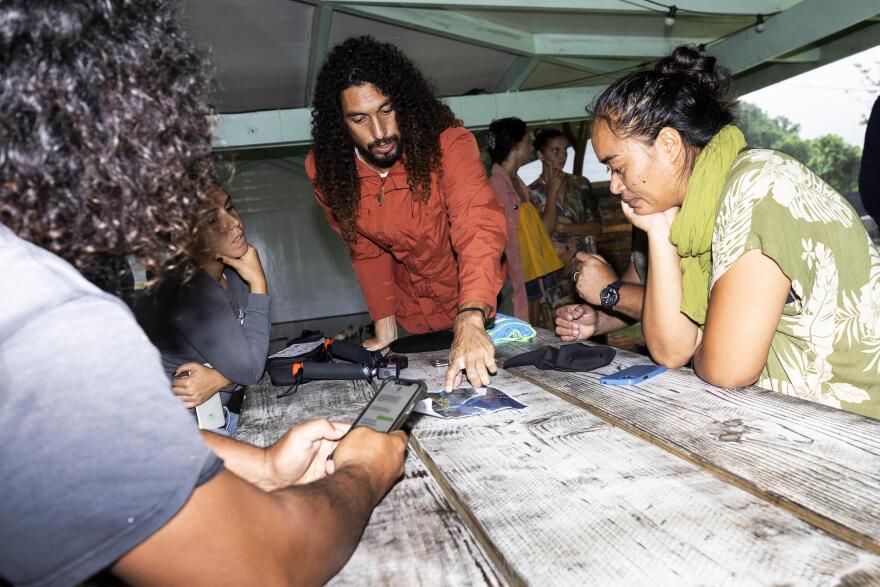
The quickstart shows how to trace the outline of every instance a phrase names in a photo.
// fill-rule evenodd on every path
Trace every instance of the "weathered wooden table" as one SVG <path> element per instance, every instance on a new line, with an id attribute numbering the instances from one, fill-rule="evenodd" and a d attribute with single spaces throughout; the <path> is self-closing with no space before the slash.
<path id="1" fill-rule="evenodd" d="M 333 584 L 450 585 L 880 585 L 880 422 L 756 388 L 729 390 L 706 385 L 687 369 L 673 370 L 634 387 L 600 386 L 599 377 L 646 359 L 620 350 L 613 364 L 591 373 L 571 374 L 520 368 L 499 372 L 492 383 L 528 407 L 458 420 L 413 416 L 406 475 L 375 510 L 358 549 Z M 351 420 L 364 406 L 372 390 L 364 383 L 315 382 L 302 386 L 295 396 L 279 399 L 269 381 L 248 391 L 237 438 L 265 447 L 295 423 L 317 417 Z M 441 388 L 444 369 L 430 368 L 430 360 L 445 353 L 412 355 L 405 377 L 426 379 L 430 391 Z M 497 347 L 500 360 L 546 344 L 561 344 L 552 334 L 543 331 L 534 342 Z"/>

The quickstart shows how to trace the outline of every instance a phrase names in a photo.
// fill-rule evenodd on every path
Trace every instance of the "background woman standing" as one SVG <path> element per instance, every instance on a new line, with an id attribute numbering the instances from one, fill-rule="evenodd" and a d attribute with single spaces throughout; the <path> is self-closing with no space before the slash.
<path id="1" fill-rule="evenodd" d="M 528 188 L 518 176 L 519 168 L 531 160 L 531 144 L 526 124 L 520 119 L 511 117 L 493 121 L 489 128 L 488 149 L 493 165 L 489 181 L 504 209 L 508 232 L 508 242 L 505 252 L 508 263 L 508 279 L 512 293 L 512 304 L 505 304 L 507 286 L 502 291 L 502 305 L 500 309 L 504 312 L 504 305 L 511 305 L 515 316 L 532 324 L 551 328 L 553 321 L 549 306 L 546 302 L 541 278 L 562 268 L 563 264 L 556 253 L 539 214 L 530 200 Z"/>
<path id="2" fill-rule="evenodd" d="M 569 174 L 563 171 L 568 156 L 569 140 L 559 129 L 550 128 L 538 130 L 533 144 L 538 157 L 542 162 L 542 173 L 529 187 L 531 201 L 541 215 L 545 228 L 550 236 L 557 254 L 565 265 L 564 271 L 544 280 L 547 302 L 551 308 L 564 303 L 572 303 L 577 300 L 573 281 L 569 279 L 576 270 L 575 256 L 577 252 L 596 253 L 594 236 L 600 234 L 602 229 L 598 200 L 587 177 Z"/>

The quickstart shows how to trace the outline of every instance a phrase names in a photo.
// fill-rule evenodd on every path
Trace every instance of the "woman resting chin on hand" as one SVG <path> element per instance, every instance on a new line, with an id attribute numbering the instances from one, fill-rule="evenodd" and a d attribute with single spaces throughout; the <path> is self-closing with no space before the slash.
<path id="1" fill-rule="evenodd" d="M 247 242 L 241 219 L 228 194 L 223 189 L 216 189 L 212 197 L 215 205 L 207 213 L 197 234 L 200 245 L 194 257 L 200 269 L 188 283 L 180 279 L 167 279 L 138 309 L 138 318 L 151 340 L 160 349 L 163 366 L 172 382 L 172 390 L 188 408 L 198 406 L 219 391 L 257 383 L 264 372 L 269 343 L 271 298 L 267 293 L 266 279 L 257 250 Z M 224 404 L 229 401 L 231 394 L 223 393 Z"/>
<path id="2" fill-rule="evenodd" d="M 645 337 L 653 359 L 671 368 L 691 363 L 698 375 L 710 383 L 728 388 L 753 384 L 880 419 L 880 256 L 855 213 L 842 197 L 803 164 L 780 152 L 747 148 L 742 132 L 733 124 L 734 112 L 726 94 L 730 77 L 712 58 L 681 46 L 652 70 L 630 74 L 609 87 L 595 103 L 592 140 L 597 156 L 611 171 L 610 190 L 621 197 L 623 210 L 633 225 L 647 231 L 649 242 L 649 270 L 642 318 Z M 874 313 L 859 311 L 869 299 Z"/>

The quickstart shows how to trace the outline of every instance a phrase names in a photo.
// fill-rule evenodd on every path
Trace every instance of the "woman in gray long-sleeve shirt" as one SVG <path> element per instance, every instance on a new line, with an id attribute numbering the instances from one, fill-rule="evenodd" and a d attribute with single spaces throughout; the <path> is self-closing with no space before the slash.
<path id="1" fill-rule="evenodd" d="M 256 249 L 248 244 L 239 215 L 226 192 L 218 189 L 213 195 L 217 206 L 208 212 L 201 230 L 202 252 L 196 258 L 201 270 L 187 283 L 168 278 L 156 292 L 138 306 L 138 318 L 153 343 L 160 350 L 163 367 L 173 383 L 173 392 L 190 408 L 197 406 L 221 390 L 231 389 L 235 384 L 246 385 L 256 383 L 263 375 L 269 345 L 271 297 L 267 293 L 266 278 Z"/>

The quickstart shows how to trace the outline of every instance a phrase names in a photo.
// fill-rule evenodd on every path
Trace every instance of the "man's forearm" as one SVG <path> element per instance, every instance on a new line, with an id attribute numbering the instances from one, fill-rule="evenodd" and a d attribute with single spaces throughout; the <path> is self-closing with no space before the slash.
<path id="1" fill-rule="evenodd" d="M 620 314 L 635 321 L 641 320 L 645 297 L 645 288 L 643 285 L 630 283 L 623 283 L 618 290 L 620 300 L 614 307 L 614 312 Z"/>
<path id="2" fill-rule="evenodd" d="M 488 319 L 492 309 L 491 305 L 485 302 L 479 301 L 464 301 L 459 304 L 459 309 L 470 308 L 476 308 L 480 309 L 483 313 L 484 317 Z"/>
<path id="3" fill-rule="evenodd" d="M 322 584 L 336 573 L 348 559 L 356 546 L 373 508 L 383 496 L 375 495 L 369 473 L 360 466 L 347 466 L 337 470 L 333 475 L 309 484 L 274 491 L 272 495 L 279 499 L 292 535 L 308 536 L 291 550 L 294 556 L 287 568 L 296 580 L 288 584 Z M 210 448 L 221 458 L 229 471 L 268 492 L 272 487 L 265 450 L 215 434 L 203 431 L 202 436 Z M 320 528 L 320 532 L 309 532 L 307 528 Z M 313 578 L 305 581 L 305 575 Z M 293 559 L 299 559 L 295 565 Z"/>
<path id="4" fill-rule="evenodd" d="M 396 318 L 394 314 L 381 318 L 374 321 L 374 329 L 377 338 L 384 339 L 396 339 L 397 335 L 397 327 Z"/>
<path id="5" fill-rule="evenodd" d="M 641 319 L 645 288 L 641 284 L 623 283 L 619 289 L 620 298 L 618 303 L 614 307 L 614 313 L 609 313 L 600 307 L 596 307 L 597 321 L 594 335 L 605 334 L 627 327 Z"/>
<path id="6" fill-rule="evenodd" d="M 397 339 L 398 333 L 396 318 L 394 314 L 373 321 L 374 329 L 374 337 L 366 340 L 362 341 L 363 346 L 368 349 L 374 351 L 379 351 L 386 347 Z"/>
<path id="7" fill-rule="evenodd" d="M 387 316 L 373 321 L 373 330 L 376 334 L 376 341 L 380 343 L 384 346 L 396 340 L 397 340 L 397 318 L 392 314 L 391 316 Z"/>
<path id="8" fill-rule="evenodd" d="M 201 434 L 204 441 L 213 452 L 224 461 L 225 467 L 236 475 L 265 491 L 277 489 L 271 478 L 271 471 L 265 449 L 254 446 L 211 432 L 203 430 Z"/>
<path id="9" fill-rule="evenodd" d="M 606 334 L 626 327 L 630 325 L 630 323 L 620 317 L 611 315 L 606 313 L 600 309 L 596 309 L 597 320 L 595 330 L 591 336 Z"/>
<path id="10" fill-rule="evenodd" d="M 338 470 L 331 476 L 307 485 L 273 493 L 281 500 L 286 513 L 285 518 L 292 531 L 307 537 L 291 549 L 287 567 L 290 574 L 289 584 L 323 584 L 342 568 L 352 554 L 369 519 L 372 509 L 383 496 L 374 494 L 369 473 L 364 468 L 357 466 L 348 466 Z"/>
<path id="11" fill-rule="evenodd" d="M 113 567 L 113 572 L 130 585 L 202 584 L 322 585 L 339 570 L 351 555 L 366 524 L 373 506 L 380 499 L 388 484 L 369 474 L 364 467 L 353 465 L 339 468 L 334 475 L 311 484 L 268 493 L 262 491 L 227 470 L 220 471 L 213 479 L 195 489 L 181 509 L 165 526 L 120 559 Z M 230 564 L 229 553 L 235 554 L 235 564 Z M 178 556 L 185 547 L 187 556 Z M 175 557 L 175 565 L 166 562 Z"/>

